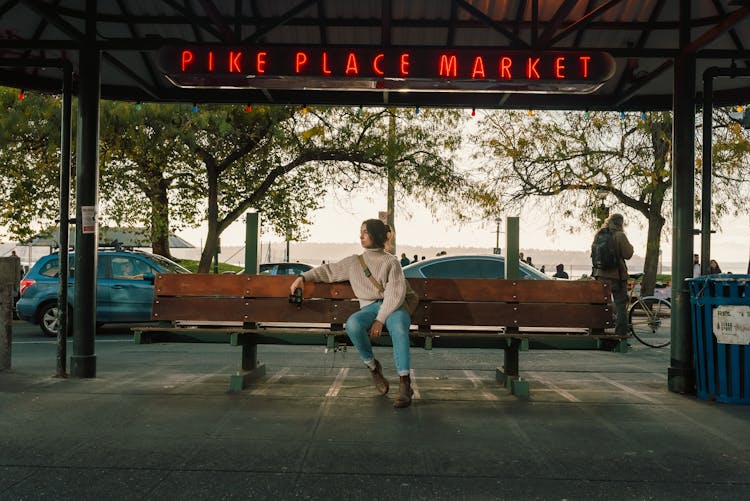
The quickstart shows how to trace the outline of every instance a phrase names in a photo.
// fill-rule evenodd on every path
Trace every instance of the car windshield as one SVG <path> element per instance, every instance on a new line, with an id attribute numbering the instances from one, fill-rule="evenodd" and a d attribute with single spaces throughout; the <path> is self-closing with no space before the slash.
<path id="1" fill-rule="evenodd" d="M 157 264 L 166 271 L 170 273 L 176 273 L 187 274 L 192 272 L 174 262 L 159 255 L 149 255 L 149 259 Z"/>

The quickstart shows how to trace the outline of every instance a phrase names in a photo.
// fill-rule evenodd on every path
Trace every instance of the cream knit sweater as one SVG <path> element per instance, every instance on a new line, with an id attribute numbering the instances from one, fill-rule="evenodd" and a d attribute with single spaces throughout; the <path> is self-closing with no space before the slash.
<path id="1" fill-rule="evenodd" d="M 391 313 L 399 308 L 404 301 L 406 290 L 406 283 L 400 263 L 397 258 L 381 249 L 366 249 L 363 255 L 366 264 L 373 276 L 385 289 L 382 294 L 365 274 L 357 255 L 353 255 L 334 263 L 325 264 L 303 273 L 304 281 L 330 283 L 334 282 L 349 281 L 355 294 L 359 301 L 361 308 L 379 299 L 383 300 L 376 319 L 383 323 Z"/>

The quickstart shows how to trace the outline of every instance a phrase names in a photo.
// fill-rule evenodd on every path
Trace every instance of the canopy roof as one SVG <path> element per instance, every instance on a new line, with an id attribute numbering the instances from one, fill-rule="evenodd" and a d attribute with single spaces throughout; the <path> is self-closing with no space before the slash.
<path id="1" fill-rule="evenodd" d="M 77 73 L 78 48 L 96 46 L 102 51 L 102 98 L 125 100 L 156 101 L 431 106 L 647 110 L 672 108 L 674 59 L 680 54 L 696 54 L 696 86 L 700 93 L 703 70 L 714 66 L 747 68 L 750 52 L 744 46 L 750 42 L 749 2 L 744 0 L 261 0 L 124 0 L 97 2 L 95 15 L 88 16 L 85 0 L 5 0 L 0 6 L 0 57 L 22 60 L 37 58 L 63 58 L 70 61 Z M 399 92 L 376 86 L 365 88 L 322 87 L 304 79 L 293 79 L 266 88 L 216 89 L 176 87 L 164 74 L 159 65 L 159 48 L 169 41 L 190 44 L 225 44 L 250 50 L 260 46 L 295 46 L 313 50 L 354 48 L 380 50 L 420 48 L 499 51 L 516 49 L 543 53 L 553 50 L 604 51 L 614 56 L 615 72 L 599 89 L 589 94 L 559 93 L 512 93 L 469 88 L 458 92 L 438 92 L 427 89 Z M 59 68 L 0 67 L 0 84 L 19 88 L 59 91 L 61 75 Z M 750 95 L 750 78 L 721 78 L 714 83 L 716 104 L 742 104 Z M 679 41 L 680 4 L 690 4 L 690 40 Z"/>

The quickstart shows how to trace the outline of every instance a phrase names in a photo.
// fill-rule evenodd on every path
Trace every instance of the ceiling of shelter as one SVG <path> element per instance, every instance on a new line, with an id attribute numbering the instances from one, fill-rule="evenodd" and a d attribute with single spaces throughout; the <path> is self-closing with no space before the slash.
<path id="1" fill-rule="evenodd" d="M 84 0 L 0 0 L 0 58 L 26 61 L 63 58 L 71 62 L 76 76 L 80 47 L 97 47 L 101 52 L 101 86 L 103 98 L 139 101 L 160 101 L 377 105 L 539 109 L 549 108 L 643 110 L 672 108 L 674 59 L 681 53 L 679 32 L 681 4 L 690 5 L 690 40 L 683 43 L 682 53 L 696 55 L 696 89 L 701 93 L 703 72 L 710 67 L 750 68 L 750 22 L 750 0 L 243 0 L 117 0 L 93 2 Z M 604 51 L 614 56 L 615 74 L 597 90 L 589 94 L 488 92 L 473 90 L 442 92 L 424 89 L 401 92 L 379 88 L 308 88 L 304 79 L 286 81 L 280 88 L 209 89 L 176 87 L 163 73 L 159 64 L 159 48 L 171 40 L 191 44 L 224 44 L 251 49 L 260 46 L 292 46 L 334 50 L 338 48 L 419 49 L 514 50 L 526 50 L 541 54 L 547 51 Z M 6 66 L 0 66 L 0 85 L 57 92 L 60 88 L 60 69 Z M 746 104 L 750 99 L 750 78 L 718 78 L 714 83 L 716 104 Z M 87 12 L 86 4 L 95 5 L 95 13 Z"/>

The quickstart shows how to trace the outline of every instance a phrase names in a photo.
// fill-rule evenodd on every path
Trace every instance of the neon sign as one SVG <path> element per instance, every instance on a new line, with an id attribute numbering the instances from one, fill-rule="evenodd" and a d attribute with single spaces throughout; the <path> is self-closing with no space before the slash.
<path id="1" fill-rule="evenodd" d="M 177 86 L 216 88 L 272 88 L 385 90 L 405 90 L 513 92 L 593 92 L 611 77 L 615 70 L 614 60 L 608 53 L 593 51 L 541 51 L 493 49 L 445 49 L 394 47 L 389 48 L 371 47 L 303 47 L 281 46 L 244 47 L 217 45 L 171 45 L 159 50 L 159 64 L 165 75 Z"/>

